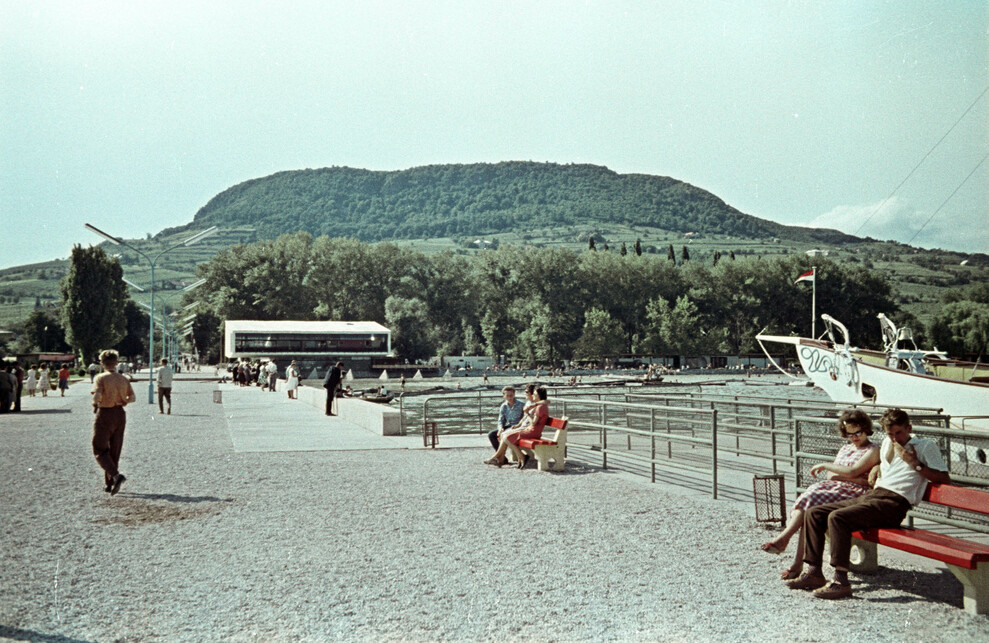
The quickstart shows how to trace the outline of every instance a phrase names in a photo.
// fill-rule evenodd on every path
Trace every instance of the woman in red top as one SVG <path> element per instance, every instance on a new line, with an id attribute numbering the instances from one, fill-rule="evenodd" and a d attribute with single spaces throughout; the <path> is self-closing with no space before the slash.
<path id="1" fill-rule="evenodd" d="M 523 469 L 529 458 L 517 447 L 520 439 L 539 439 L 549 419 L 547 392 L 545 388 L 540 387 L 535 390 L 535 403 L 525 411 L 533 418 L 528 426 L 523 420 L 520 428 L 507 431 L 503 433 L 500 445 L 494 457 L 484 462 L 500 467 L 506 463 L 505 453 L 510 447 L 518 462 L 518 468 Z"/>
<path id="2" fill-rule="evenodd" d="M 68 388 L 68 381 L 70 376 L 70 372 L 67 364 L 63 363 L 62 367 L 58 373 L 59 382 L 58 383 L 58 387 L 60 391 L 62 397 L 64 397 L 65 392 Z"/>

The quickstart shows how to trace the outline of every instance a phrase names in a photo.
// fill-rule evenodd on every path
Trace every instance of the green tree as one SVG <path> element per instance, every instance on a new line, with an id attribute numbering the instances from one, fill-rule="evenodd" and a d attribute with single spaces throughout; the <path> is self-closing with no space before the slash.
<path id="1" fill-rule="evenodd" d="M 979 303 L 971 301 L 958 301 L 944 305 L 938 309 L 930 323 L 929 332 L 930 338 L 938 348 L 956 356 L 971 354 L 981 360 L 989 347 L 989 304 Z"/>
<path id="2" fill-rule="evenodd" d="M 131 358 L 147 355 L 147 346 L 146 341 L 149 329 L 149 315 L 145 312 L 132 300 L 128 299 L 124 304 L 125 327 L 125 335 L 118 344 L 113 347 L 122 357 Z"/>
<path id="3" fill-rule="evenodd" d="M 125 336 L 126 320 L 124 310 L 128 297 L 126 286 L 122 280 L 122 270 L 118 260 L 110 258 L 100 246 L 84 248 L 77 244 L 72 251 L 69 272 L 60 284 L 62 299 L 62 321 L 65 328 L 67 342 L 78 350 L 82 359 L 87 362 L 96 358 L 99 350 L 115 345 Z"/>
<path id="4" fill-rule="evenodd" d="M 625 334 L 620 324 L 612 318 L 608 312 L 598 308 L 593 308 L 586 313 L 583 331 L 574 348 L 574 357 L 581 359 L 599 359 L 620 354 L 625 346 Z"/>
<path id="5" fill-rule="evenodd" d="M 669 244 L 667 256 L 667 260 L 675 265 L 676 261 L 675 252 L 672 244 Z"/>
<path id="6" fill-rule="evenodd" d="M 408 299 L 396 296 L 389 296 L 385 303 L 385 320 L 392 333 L 392 347 L 396 354 L 412 361 L 417 361 L 430 357 L 433 353 L 433 347 L 429 344 L 427 331 L 429 320 L 427 305 L 420 299 Z"/>
<path id="7" fill-rule="evenodd" d="M 620 249 L 620 256 L 627 256 L 628 252 L 627 247 L 625 242 L 623 241 L 621 246 Z"/>
<path id="8" fill-rule="evenodd" d="M 596 250 L 596 244 L 593 235 L 588 237 L 588 250 L 592 250 L 590 251 Z"/>
<path id="9" fill-rule="evenodd" d="M 222 320 L 209 309 L 203 309 L 196 312 L 192 328 L 192 342 L 201 362 L 208 363 L 219 363 L 223 355 L 222 341 L 223 343 Z"/>
<path id="10" fill-rule="evenodd" d="M 24 342 L 29 351 L 35 351 L 58 352 L 62 353 L 71 351 L 71 347 L 65 342 L 65 330 L 59 318 L 48 311 L 42 310 L 36 310 L 31 312 L 23 325 Z"/>
<path id="11" fill-rule="evenodd" d="M 640 239 L 637 238 L 635 243 L 633 247 L 636 256 L 641 256 L 642 254 L 642 248 Z"/>
<path id="12" fill-rule="evenodd" d="M 685 244 L 682 248 L 681 259 L 681 263 L 685 263 L 689 261 L 690 257 L 688 249 L 686 245 Z"/>

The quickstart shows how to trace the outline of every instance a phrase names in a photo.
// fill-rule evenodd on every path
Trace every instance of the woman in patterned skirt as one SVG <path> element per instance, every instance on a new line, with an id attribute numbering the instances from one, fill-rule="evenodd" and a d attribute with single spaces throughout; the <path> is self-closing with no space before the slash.
<path id="1" fill-rule="evenodd" d="M 856 408 L 843 412 L 836 427 L 841 436 L 848 439 L 848 443 L 841 447 L 833 463 L 821 463 L 811 468 L 810 473 L 814 478 L 824 472 L 829 472 L 828 479 L 812 484 L 796 500 L 786 528 L 777 538 L 762 545 L 761 549 L 769 553 L 780 554 L 785 550 L 791 538 L 802 528 L 804 511 L 815 506 L 858 497 L 870 489 L 868 482 L 868 474 L 879 462 L 879 450 L 877 445 L 871 443 L 869 439 L 873 432 L 872 422 L 868 415 Z M 803 550 L 802 541 L 799 537 L 797 549 L 792 565 L 781 573 L 781 579 L 786 580 L 797 578 L 800 574 L 803 566 Z"/>

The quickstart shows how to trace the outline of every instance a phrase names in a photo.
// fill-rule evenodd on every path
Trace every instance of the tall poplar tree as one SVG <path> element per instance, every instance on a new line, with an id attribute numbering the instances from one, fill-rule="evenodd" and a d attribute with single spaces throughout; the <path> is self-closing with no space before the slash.
<path id="1" fill-rule="evenodd" d="M 101 247 L 97 246 L 83 249 L 80 245 L 74 245 L 69 272 L 60 284 L 62 299 L 62 322 L 66 331 L 66 341 L 79 352 L 81 358 L 87 363 L 96 358 L 99 350 L 115 346 L 126 334 L 125 303 L 128 299 L 126 287 L 122 279 L 122 269 L 118 261 L 109 257 Z"/>

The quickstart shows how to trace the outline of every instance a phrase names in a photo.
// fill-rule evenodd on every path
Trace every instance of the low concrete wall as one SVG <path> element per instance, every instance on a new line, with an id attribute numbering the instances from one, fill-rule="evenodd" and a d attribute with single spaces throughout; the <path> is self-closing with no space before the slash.
<path id="1" fill-rule="evenodd" d="M 335 406 L 337 415 L 342 419 L 384 436 L 401 435 L 401 411 L 384 404 L 379 404 L 354 398 L 338 398 Z M 306 386 L 299 386 L 296 392 L 299 401 L 325 411 L 326 389 Z M 276 388 L 279 394 L 285 394 L 286 380 L 278 380 Z"/>

